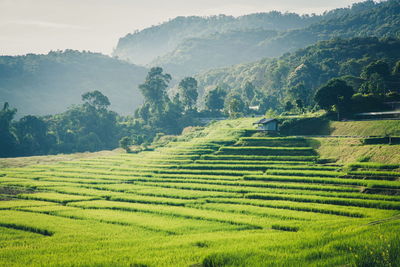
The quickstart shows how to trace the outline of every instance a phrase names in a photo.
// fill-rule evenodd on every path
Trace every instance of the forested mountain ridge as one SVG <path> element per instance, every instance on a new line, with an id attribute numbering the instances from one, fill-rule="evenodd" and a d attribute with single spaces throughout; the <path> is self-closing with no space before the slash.
<path id="1" fill-rule="evenodd" d="M 175 76 L 181 77 L 214 68 L 253 61 L 266 57 L 275 57 L 280 56 L 286 52 L 294 51 L 320 41 L 338 37 L 346 38 L 374 36 L 378 37 L 399 36 L 400 28 L 400 2 L 396 0 L 391 0 L 384 2 L 376 3 L 372 1 L 367 1 L 355 4 L 350 8 L 335 9 L 320 16 L 299 16 L 295 14 L 282 14 L 277 12 L 254 14 L 236 18 L 221 16 L 208 18 L 192 17 L 179 17 L 166 23 L 137 32 L 120 39 L 114 54 L 122 58 L 137 63 L 163 67 L 168 72 Z M 147 60 L 142 60 L 141 55 L 148 55 Z"/>
<path id="2" fill-rule="evenodd" d="M 328 41 L 323 41 L 292 53 L 288 53 L 276 59 L 264 59 L 256 62 L 236 65 L 231 67 L 212 70 L 196 76 L 199 86 L 200 95 L 204 96 L 206 92 L 219 87 L 231 92 L 242 90 L 249 81 L 264 93 L 269 100 L 268 106 L 273 109 L 282 108 L 283 101 L 301 99 L 305 105 L 314 105 L 313 98 L 316 91 L 321 85 L 333 78 L 344 76 L 351 85 L 358 88 L 364 81 L 359 78 L 364 68 L 374 61 L 384 60 L 391 69 L 400 59 L 400 40 L 392 38 L 380 39 L 373 37 L 367 38 L 335 39 Z M 397 85 L 388 84 L 392 87 Z"/>
<path id="3" fill-rule="evenodd" d="M 225 34 L 231 31 L 262 30 L 268 30 L 281 31 L 291 29 L 304 27 L 320 20 L 320 16 L 302 16 L 292 13 L 287 13 L 283 14 L 279 12 L 274 11 L 267 13 L 260 13 L 242 16 L 237 18 L 230 16 L 222 15 L 206 17 L 191 16 L 189 17 L 178 17 L 159 25 L 150 27 L 143 30 L 128 34 L 120 39 L 114 53 L 115 56 L 127 60 L 136 64 L 149 64 L 159 56 L 161 56 L 176 49 L 179 44 L 187 39 L 204 37 L 209 39 L 212 35 Z"/>
<path id="4" fill-rule="evenodd" d="M 321 21 L 303 29 L 298 29 L 286 32 L 273 39 L 266 40 L 261 46 L 265 49 L 267 57 L 273 57 L 289 51 L 294 51 L 312 44 L 318 41 L 325 40 L 338 37 L 342 38 L 365 37 L 400 37 L 400 0 L 390 0 L 385 2 L 375 3 L 372 1 L 368 1 L 356 4 L 347 12 L 338 12 L 338 16 Z M 358 8 L 363 6 L 365 8 Z"/>
<path id="5" fill-rule="evenodd" d="M 62 112 L 69 106 L 80 102 L 81 95 L 86 92 L 98 89 L 110 98 L 112 105 L 112 109 L 123 114 L 132 114 L 135 108 L 141 103 L 143 98 L 136 86 L 144 79 L 147 71 L 145 68 L 124 62 L 101 54 L 88 52 L 80 52 L 71 50 L 53 52 L 43 55 L 30 54 L 23 56 L 0 56 L 0 93 L 2 102 L 7 102 L 18 109 L 17 116 L 30 115 L 44 115 Z"/>
<path id="6" fill-rule="evenodd" d="M 272 38 L 278 35 L 277 31 L 257 29 L 259 30 L 248 30 L 214 34 L 207 37 L 202 37 L 186 39 L 180 43 L 176 50 L 154 60 L 151 64 L 155 66 L 161 66 L 170 72 L 178 76 L 186 76 L 206 70 L 257 60 L 259 59 L 261 54 L 263 54 L 262 47 L 253 45 L 259 43 L 267 39 Z"/>

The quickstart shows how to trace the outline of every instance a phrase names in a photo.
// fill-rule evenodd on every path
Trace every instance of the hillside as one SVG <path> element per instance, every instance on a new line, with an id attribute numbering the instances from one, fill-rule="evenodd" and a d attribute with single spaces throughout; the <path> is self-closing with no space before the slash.
<path id="1" fill-rule="evenodd" d="M 239 63 L 254 61 L 263 56 L 263 48 L 253 45 L 267 39 L 278 35 L 277 31 L 255 29 L 257 30 L 232 31 L 227 33 L 216 33 L 206 37 L 190 38 L 183 40 L 175 50 L 157 58 L 151 62 L 151 65 L 157 66 L 161 66 L 170 72 L 179 76 L 186 76 L 191 75 L 197 72 L 204 71 L 215 68 L 222 67 Z"/>
<path id="2" fill-rule="evenodd" d="M 138 154 L 112 154 L 49 165 L 34 165 L 23 168 L 4 168 L 0 170 L 0 233 L 4 241 L 0 249 L 0 265 L 79 265 L 184 266 L 340 266 L 350 264 L 354 266 L 383 266 L 382 262 L 396 266 L 400 261 L 398 251 L 400 245 L 398 236 L 400 201 L 400 164 L 355 163 L 350 165 L 324 164 L 314 148 L 310 146 L 313 142 L 311 138 L 281 137 L 262 137 L 250 128 L 254 118 L 216 122 L 203 129 L 196 128 L 163 147 Z"/>
<path id="3" fill-rule="evenodd" d="M 266 57 L 271 58 L 280 56 L 287 52 L 295 51 L 320 41 L 339 37 L 343 38 L 366 37 L 395 37 L 400 35 L 400 2 L 396 0 L 390 0 L 378 3 L 367 1 L 355 4 L 350 8 L 345 8 L 327 12 L 320 16 L 300 16 L 293 14 L 281 14 L 277 12 L 254 14 L 236 18 L 221 16 L 208 18 L 190 17 L 186 18 L 180 17 L 170 21 L 121 38 L 114 54 L 135 63 L 161 66 L 175 76 L 191 75 L 208 69 L 227 66 L 240 63 L 249 62 Z"/>
<path id="4" fill-rule="evenodd" d="M 98 90 L 108 96 L 112 105 L 112 109 L 123 114 L 133 114 L 134 109 L 142 102 L 142 96 L 137 88 L 138 84 L 143 81 L 147 71 L 145 68 L 126 63 L 104 55 L 88 52 L 81 52 L 70 50 L 51 52 L 46 55 L 39 55 L 29 54 L 25 56 L 0 56 L 0 87 L 1 103 L 7 101 L 13 107 L 18 109 L 17 116 L 32 115 L 43 115 L 59 113 L 65 111 L 70 105 L 80 103 L 82 94 L 89 91 Z"/>
<path id="5" fill-rule="evenodd" d="M 282 103 L 286 99 L 300 99 L 307 105 L 313 106 L 313 96 L 318 88 L 332 78 L 343 76 L 351 76 L 350 82 L 356 81 L 360 83 L 359 77 L 363 69 L 369 64 L 377 60 L 383 60 L 388 63 L 391 68 L 400 60 L 400 43 L 399 39 L 381 39 L 370 37 L 369 38 L 335 39 L 328 41 L 322 41 L 303 49 L 298 50 L 275 59 L 264 59 L 256 62 L 236 65 L 231 67 L 213 70 L 195 76 L 199 83 L 199 89 L 202 95 L 206 92 L 213 89 L 218 85 L 230 90 L 243 88 L 246 82 L 250 81 L 272 99 L 271 103 Z M 389 86 L 391 90 L 398 90 L 398 83 Z M 270 103 L 270 108 L 279 108 Z"/>
<path id="6" fill-rule="evenodd" d="M 114 55 L 134 63 L 143 65 L 151 63 L 156 58 L 174 50 L 180 43 L 186 39 L 197 38 L 201 39 L 203 37 L 207 38 L 213 34 L 217 39 L 219 34 L 226 34 L 232 31 L 259 30 L 285 30 L 302 27 L 309 25 L 313 22 L 318 20 L 319 16 L 307 17 L 303 17 L 293 13 L 282 13 L 274 11 L 269 13 L 260 13 L 243 16 L 237 18 L 230 16 L 222 15 L 206 17 L 199 17 L 195 16 L 187 17 L 178 17 L 162 24 L 150 27 L 143 30 L 128 34 L 120 39 L 114 53 Z"/>

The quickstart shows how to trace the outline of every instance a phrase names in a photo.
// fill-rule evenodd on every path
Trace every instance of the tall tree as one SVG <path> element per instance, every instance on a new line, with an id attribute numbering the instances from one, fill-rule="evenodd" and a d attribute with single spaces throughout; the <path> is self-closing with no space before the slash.
<path id="1" fill-rule="evenodd" d="M 206 108 L 211 111 L 216 112 L 221 110 L 224 106 L 224 97 L 226 96 L 226 92 L 222 88 L 218 87 L 216 89 L 209 91 L 207 95 L 206 94 L 205 104 Z"/>
<path id="2" fill-rule="evenodd" d="M 100 91 L 96 90 L 94 91 L 88 92 L 83 94 L 82 96 L 82 100 L 86 103 L 84 104 L 87 105 L 94 107 L 94 108 L 99 110 L 103 109 L 107 109 L 110 105 L 110 102 L 107 96 L 103 95 Z"/>
<path id="3" fill-rule="evenodd" d="M 13 156 L 15 153 L 16 139 L 12 132 L 12 130 L 11 123 L 17 111 L 15 108 L 10 110 L 9 105 L 6 101 L 3 107 L 0 111 L 0 157 L 6 157 Z"/>
<path id="4" fill-rule="evenodd" d="M 244 115 L 245 105 L 245 104 L 241 98 L 239 97 L 233 97 L 227 100 L 227 113 L 228 113 L 230 118 L 237 118 Z"/>
<path id="5" fill-rule="evenodd" d="M 29 115 L 22 118 L 17 122 L 15 124 L 15 129 L 16 135 L 18 139 L 18 149 L 19 155 L 41 155 L 46 154 L 50 151 L 51 146 L 55 144 L 55 137 L 48 134 L 48 128 L 46 124 L 42 119 L 31 115 Z"/>
<path id="6" fill-rule="evenodd" d="M 289 101 L 287 101 L 285 105 L 285 111 L 290 112 L 293 108 L 294 107 L 292 103 Z"/>
<path id="7" fill-rule="evenodd" d="M 387 78 L 390 74 L 390 68 L 388 64 L 384 61 L 382 60 L 378 60 L 369 64 L 362 70 L 361 77 L 364 79 L 369 79 L 373 74 L 377 74 L 383 77 L 383 78 Z"/>
<path id="8" fill-rule="evenodd" d="M 302 100 L 301 99 L 297 99 L 295 102 L 297 107 L 301 113 L 304 113 L 304 105 Z"/>
<path id="9" fill-rule="evenodd" d="M 145 98 L 145 101 L 153 107 L 159 112 L 161 111 L 164 104 L 168 99 L 166 90 L 171 79 L 171 75 L 164 73 L 162 67 L 154 67 L 150 69 L 147 75 L 144 83 L 139 85 L 139 89 Z"/>
<path id="10" fill-rule="evenodd" d="M 320 107 L 328 111 L 331 111 L 333 107 L 334 107 L 338 114 L 339 120 L 341 113 L 348 111 L 351 98 L 354 93 L 353 87 L 347 85 L 344 81 L 336 78 L 329 81 L 318 90 L 315 96 L 315 100 Z"/>
<path id="11" fill-rule="evenodd" d="M 198 96 L 198 85 L 197 80 L 192 77 L 187 77 L 183 79 L 182 79 L 179 84 L 179 93 L 180 99 L 185 109 L 186 110 L 191 109 L 195 109 Z"/>
<path id="12" fill-rule="evenodd" d="M 256 93 L 256 89 L 254 85 L 250 82 L 246 82 L 246 83 L 243 89 L 243 94 L 248 105 L 250 105 Z"/>

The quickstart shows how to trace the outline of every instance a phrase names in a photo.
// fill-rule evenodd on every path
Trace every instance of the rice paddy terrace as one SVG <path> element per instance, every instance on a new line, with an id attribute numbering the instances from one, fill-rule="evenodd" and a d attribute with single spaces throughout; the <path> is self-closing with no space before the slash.
<path id="1" fill-rule="evenodd" d="M 7 266 L 254 266 L 345 266 L 370 264 L 384 266 L 398 260 L 398 239 L 400 200 L 399 164 L 357 163 L 345 166 L 336 165 L 320 159 L 306 138 L 284 137 L 253 137 L 254 131 L 241 128 L 241 124 L 220 122 L 194 134 L 187 135 L 156 150 L 137 154 L 120 154 L 58 163 L 0 170 L 0 266 Z"/>

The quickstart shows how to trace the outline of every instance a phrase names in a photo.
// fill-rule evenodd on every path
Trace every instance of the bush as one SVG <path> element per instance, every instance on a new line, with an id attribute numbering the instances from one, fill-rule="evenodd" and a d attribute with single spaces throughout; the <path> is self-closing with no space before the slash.
<path id="1" fill-rule="evenodd" d="M 387 137 L 382 137 L 366 138 L 362 140 L 362 142 L 364 145 L 381 144 L 400 144 L 400 137 L 393 137 L 385 136 Z"/>
<path id="2" fill-rule="evenodd" d="M 119 143 L 120 147 L 124 149 L 127 153 L 131 152 L 130 147 L 130 146 L 132 143 L 132 141 L 130 137 L 126 136 L 122 138 L 119 141 Z"/>

